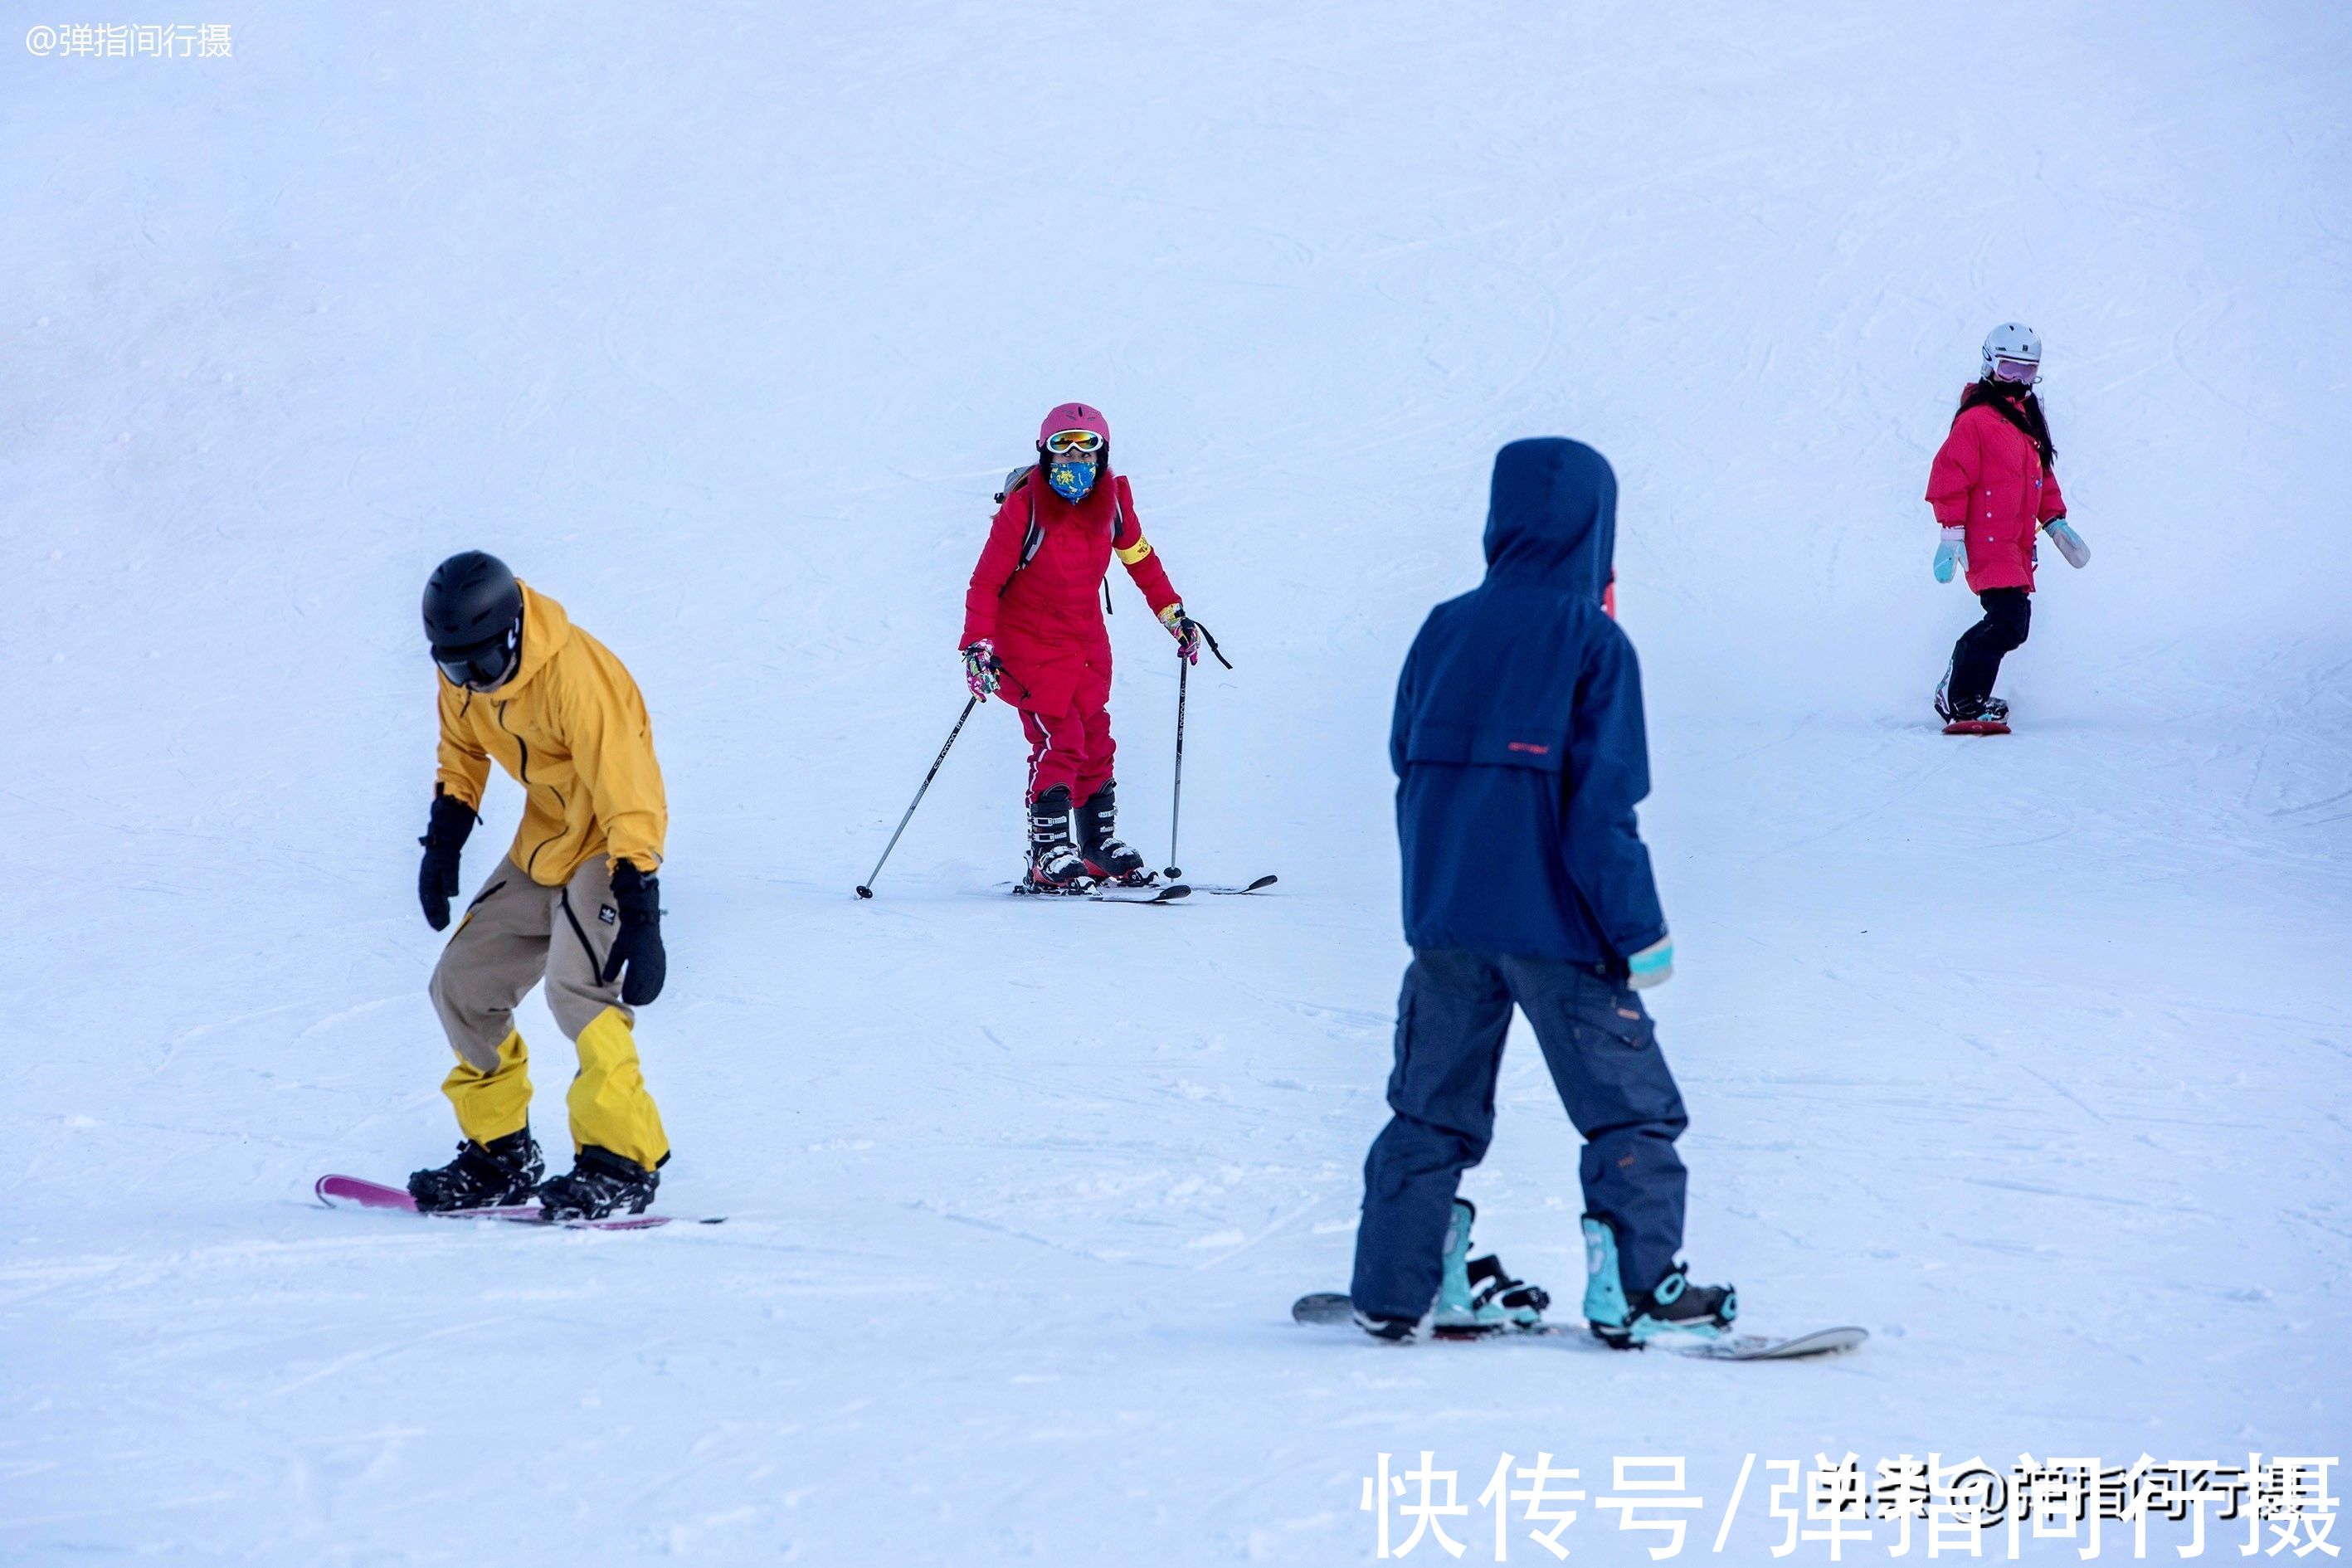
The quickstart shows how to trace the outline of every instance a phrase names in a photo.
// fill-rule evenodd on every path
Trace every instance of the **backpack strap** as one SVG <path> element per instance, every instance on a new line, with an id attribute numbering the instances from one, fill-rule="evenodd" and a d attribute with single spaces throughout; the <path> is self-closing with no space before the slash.
<path id="1" fill-rule="evenodd" d="M 1036 472 L 1035 465 L 1025 465 L 1009 471 L 1003 488 L 993 498 L 1001 505 L 1015 491 L 1027 490 L 1028 515 L 1021 553 L 1014 568 L 999 589 L 999 597 L 1003 596 L 1021 569 L 1029 564 L 1043 545 L 1044 531 L 1037 517 L 1035 494 L 1032 483 Z"/>

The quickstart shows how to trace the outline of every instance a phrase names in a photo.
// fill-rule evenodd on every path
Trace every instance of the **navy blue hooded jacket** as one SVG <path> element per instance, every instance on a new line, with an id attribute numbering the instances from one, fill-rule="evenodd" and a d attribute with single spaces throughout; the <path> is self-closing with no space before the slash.
<path id="1" fill-rule="evenodd" d="M 1555 437 L 1511 442 L 1496 458 L 1485 542 L 1489 572 L 1480 588 L 1435 607 L 1416 637 L 1400 680 L 1391 739 L 1402 864 L 1404 934 L 1412 945 L 1553 958 L 1622 969 L 1626 958 L 1666 935 L 1648 855 L 1638 836 L 1634 807 L 1649 790 L 1639 669 L 1631 643 L 1602 606 L 1613 554 L 1615 479 L 1606 460 L 1586 445 Z"/>

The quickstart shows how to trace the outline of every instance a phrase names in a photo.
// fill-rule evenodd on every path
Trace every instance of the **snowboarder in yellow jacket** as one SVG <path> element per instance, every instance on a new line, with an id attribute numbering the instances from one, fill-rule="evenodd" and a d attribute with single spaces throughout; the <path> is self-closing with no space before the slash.
<path id="1" fill-rule="evenodd" d="M 525 814 L 511 848 L 466 909 L 435 970 L 429 992 L 458 1061 L 443 1084 L 465 1139 L 452 1163 L 413 1174 L 408 1188 L 421 1209 L 441 1211 L 540 1201 L 550 1218 L 593 1218 L 646 1208 L 669 1151 L 658 1111 L 645 1085 L 633 1033 L 634 1009 L 657 998 L 666 974 L 657 883 L 667 807 L 644 702 L 628 671 L 608 648 L 569 621 L 561 605 L 522 584 L 494 556 L 469 551 L 446 560 L 429 578 L 422 609 L 438 679 L 439 763 L 418 887 L 425 918 L 436 931 L 448 928 L 462 847 L 477 818 L 493 758 L 526 788 Z M 579 1068 L 567 1098 L 576 1166 L 542 1185 L 543 1160 L 529 1129 L 528 1052 L 511 1020 L 513 1007 L 543 977 L 550 1011 L 578 1049 Z"/>

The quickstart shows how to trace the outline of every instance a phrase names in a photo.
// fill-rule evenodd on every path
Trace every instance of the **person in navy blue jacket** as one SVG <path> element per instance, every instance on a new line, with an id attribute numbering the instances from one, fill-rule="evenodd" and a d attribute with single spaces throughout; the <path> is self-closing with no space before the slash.
<path id="1" fill-rule="evenodd" d="M 1547 1298 L 1510 1279 L 1493 1259 L 1467 1260 L 1470 1206 L 1455 1197 L 1461 1173 L 1481 1161 L 1492 1137 L 1495 1086 L 1514 1004 L 1526 1012 L 1570 1117 L 1581 1133 L 1588 1322 L 1603 1341 L 1626 1347 L 1666 1331 L 1712 1336 L 1737 1313 L 1730 1289 L 1690 1285 L 1680 1262 L 1686 1173 L 1674 1145 L 1687 1117 L 1637 992 L 1671 976 L 1672 944 L 1634 813 L 1649 786 L 1640 678 L 1633 647 L 1606 607 L 1612 574 L 1616 479 L 1601 455 L 1577 441 L 1542 437 L 1507 444 L 1495 459 L 1485 541 L 1488 572 L 1480 588 L 1435 607 L 1416 637 L 1400 679 L 1392 731 L 1405 935 L 1415 954 L 1403 981 L 1387 1100 L 1394 1114 L 1369 1153 L 1351 1294 L 1358 1323 L 1382 1339 L 1415 1339 L 1436 1328 L 1497 1329 L 1533 1322 Z"/>

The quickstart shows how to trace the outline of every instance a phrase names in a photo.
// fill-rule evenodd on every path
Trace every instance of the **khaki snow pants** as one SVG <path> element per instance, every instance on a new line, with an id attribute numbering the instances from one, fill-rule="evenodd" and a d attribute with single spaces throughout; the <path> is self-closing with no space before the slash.
<path id="1" fill-rule="evenodd" d="M 656 1106 L 646 1089 L 633 1034 L 634 1013 L 620 1002 L 620 985 L 599 978 L 618 929 L 607 858 L 589 859 L 562 888 L 534 883 L 510 858 L 502 859 L 467 910 L 435 969 L 429 993 L 458 1062 L 442 1085 L 466 1138 L 482 1143 L 525 1128 L 531 1092 L 525 1044 L 512 1024 L 512 1008 L 543 977 L 550 1011 L 577 1050 L 580 1067 L 566 1098 L 574 1150 L 593 1144 L 654 1170 L 670 1152 Z"/>

